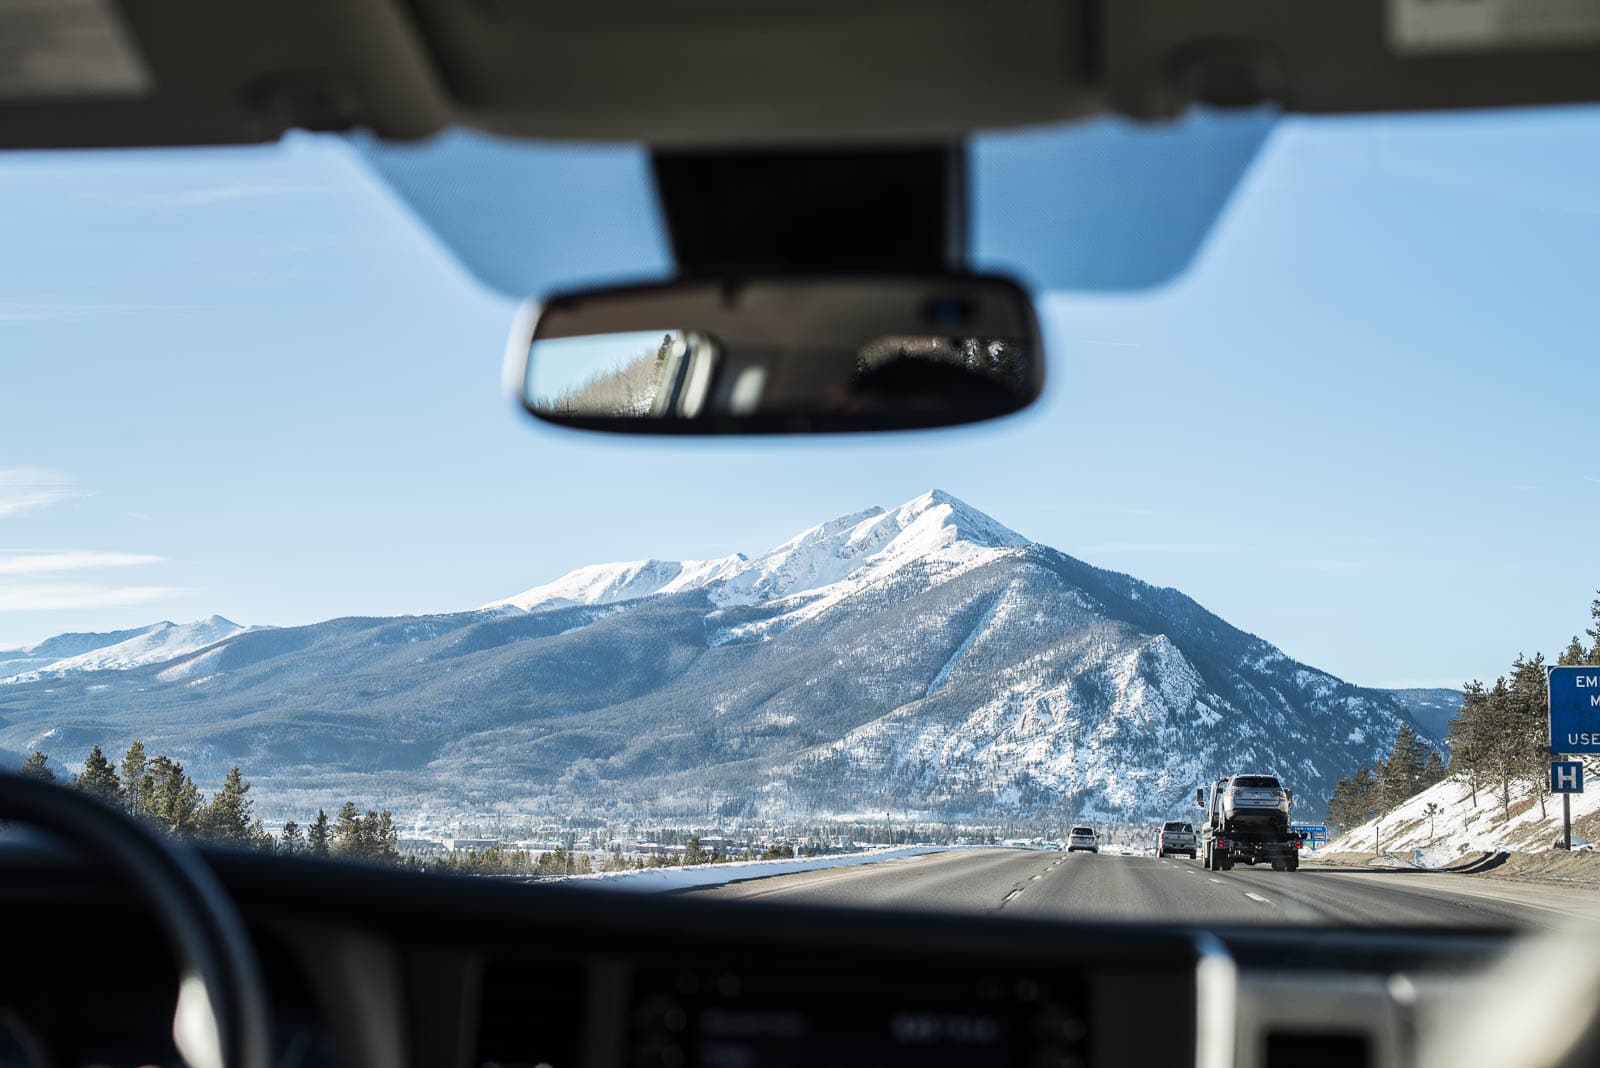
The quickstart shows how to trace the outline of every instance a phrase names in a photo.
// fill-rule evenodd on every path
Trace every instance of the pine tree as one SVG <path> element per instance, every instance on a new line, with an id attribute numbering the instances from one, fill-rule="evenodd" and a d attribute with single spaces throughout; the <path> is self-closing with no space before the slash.
<path id="1" fill-rule="evenodd" d="M 135 739 L 130 745 L 121 763 L 122 800 L 125 807 L 129 812 L 138 815 L 144 813 L 146 806 L 144 795 L 144 789 L 147 767 L 145 748 L 142 740 Z"/>
<path id="2" fill-rule="evenodd" d="M 1373 801 L 1377 810 L 1385 812 L 1401 804 L 1423 788 L 1422 781 L 1431 749 L 1409 724 L 1401 723 L 1389 755 L 1377 766 Z"/>
<path id="3" fill-rule="evenodd" d="M 1514 773 L 1539 800 L 1542 818 L 1547 817 L 1547 793 L 1543 786 L 1548 767 L 1548 670 L 1542 655 L 1537 653 L 1531 661 L 1519 656 L 1513 666 L 1511 715 Z"/>
<path id="4" fill-rule="evenodd" d="M 307 836 L 307 847 L 312 856 L 326 857 L 330 852 L 330 842 L 331 836 L 328 817 L 325 810 L 319 809 L 317 817 L 309 829 Z"/>
<path id="5" fill-rule="evenodd" d="M 1477 807 L 1477 792 L 1489 762 L 1489 740 L 1487 736 L 1488 695 L 1481 681 L 1473 680 L 1463 686 L 1463 702 L 1461 710 L 1449 726 L 1447 741 L 1451 754 L 1451 767 L 1465 782 L 1468 787 L 1473 807 Z"/>
<path id="6" fill-rule="evenodd" d="M 698 835 L 692 835 L 688 841 L 682 863 L 686 865 L 707 863 L 711 858 L 710 854 L 702 846 L 701 841 Z"/>
<path id="7" fill-rule="evenodd" d="M 288 819 L 283 825 L 279 839 L 278 847 L 281 852 L 292 854 L 303 852 L 306 847 L 306 837 L 298 823 L 292 819 Z"/>
<path id="8" fill-rule="evenodd" d="M 1560 654 L 1556 663 L 1561 666 L 1584 666 L 1588 660 L 1589 655 L 1580 638 L 1574 634 L 1566 650 Z"/>
<path id="9" fill-rule="evenodd" d="M 80 790 L 109 804 L 115 804 L 120 797 L 121 785 L 114 768 L 110 761 L 105 758 L 99 746 L 94 745 L 85 760 L 84 769 L 74 780 L 74 785 Z"/>
<path id="10" fill-rule="evenodd" d="M 203 802 L 199 791 L 190 777 L 185 774 L 182 764 L 164 755 L 159 755 L 150 761 L 144 781 L 143 790 L 146 805 L 144 815 L 169 833 L 181 836 L 192 835 L 198 828 Z"/>
<path id="11" fill-rule="evenodd" d="M 27 757 L 19 769 L 19 776 L 45 782 L 55 782 L 55 777 L 53 770 L 48 767 L 48 757 L 44 752 L 36 750 Z"/>
<path id="12" fill-rule="evenodd" d="M 399 859 L 397 830 L 390 810 L 385 809 L 380 812 L 368 810 L 361 820 L 361 854 L 365 859 L 391 861 Z"/>
<path id="13" fill-rule="evenodd" d="M 365 840 L 364 827 L 355 803 L 348 801 L 343 804 L 336 818 L 332 831 L 330 847 L 333 854 L 359 857 L 365 854 Z"/>
<path id="14" fill-rule="evenodd" d="M 256 839 L 252 826 L 252 813 L 253 803 L 247 796 L 251 785 L 243 780 L 240 768 L 234 765 L 226 777 L 222 787 L 200 813 L 198 824 L 200 833 L 209 840 L 238 845 L 252 844 Z"/>
<path id="15" fill-rule="evenodd" d="M 1369 821 L 1379 814 L 1375 796 L 1376 784 L 1371 769 L 1364 766 L 1358 769 L 1351 781 L 1352 826 Z"/>
<path id="16" fill-rule="evenodd" d="M 1422 781 L 1422 788 L 1426 789 L 1435 785 L 1442 781 L 1446 774 L 1446 767 L 1437 750 L 1430 750 L 1423 770 Z"/>
<path id="17" fill-rule="evenodd" d="M 1586 629 L 1586 634 L 1593 640 L 1587 659 L 1587 664 L 1600 666 L 1600 595 L 1591 602 L 1591 612 L 1592 626 Z"/>

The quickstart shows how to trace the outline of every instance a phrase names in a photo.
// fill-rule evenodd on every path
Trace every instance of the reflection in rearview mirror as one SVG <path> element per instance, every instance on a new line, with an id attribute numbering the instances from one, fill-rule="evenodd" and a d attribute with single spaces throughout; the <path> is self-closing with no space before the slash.
<path id="1" fill-rule="evenodd" d="M 882 429 L 950 425 L 1007 414 L 1030 404 L 1042 387 L 1042 359 L 1029 301 L 1013 283 L 985 277 L 833 279 L 780 278 L 727 282 L 688 282 L 560 297 L 545 304 L 532 332 L 523 381 L 523 404 L 539 418 L 571 426 L 648 433 L 765 433 Z"/>

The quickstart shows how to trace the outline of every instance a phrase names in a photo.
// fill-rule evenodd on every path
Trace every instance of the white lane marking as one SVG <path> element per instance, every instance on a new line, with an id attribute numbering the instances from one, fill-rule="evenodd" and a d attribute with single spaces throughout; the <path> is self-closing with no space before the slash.
<path id="1" fill-rule="evenodd" d="M 1197 873 L 1193 870 L 1188 870 L 1184 870 L 1184 874 L 1193 875 Z"/>
<path id="2" fill-rule="evenodd" d="M 1016 888 L 1009 892 L 1002 900 L 1002 906 L 1010 902 L 1022 892 L 1022 888 Z"/>
<path id="3" fill-rule="evenodd" d="M 1261 903 L 1268 904 L 1272 904 L 1269 900 L 1251 891 L 1246 891 L 1245 896 Z"/>
<path id="4" fill-rule="evenodd" d="M 1218 884 L 1223 884 L 1223 880 L 1218 879 L 1213 877 L 1208 877 L 1211 882 Z"/>
<path id="5" fill-rule="evenodd" d="M 1030 877 L 1030 881 L 1037 881 L 1043 876 L 1039 874 L 1036 874 Z"/>

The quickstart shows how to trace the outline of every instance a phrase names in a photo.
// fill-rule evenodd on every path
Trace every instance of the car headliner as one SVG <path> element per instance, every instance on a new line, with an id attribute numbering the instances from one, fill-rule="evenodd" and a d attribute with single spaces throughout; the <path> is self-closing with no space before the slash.
<path id="1" fill-rule="evenodd" d="M 1198 6 L 1187 0 L 739 0 L 548 0 L 463 4 L 448 0 L 254 0 L 219 5 L 207 0 L 32 0 L 0 7 L 0 34 L 12 59 L 0 81 L 0 148 L 246 143 L 274 140 L 289 129 L 370 130 L 383 139 L 421 139 L 453 125 L 536 139 L 623 141 L 695 147 L 951 141 L 981 129 L 1046 123 L 1112 112 L 1138 118 L 1172 117 L 1198 102 L 1228 106 L 1262 103 L 1313 113 L 1525 105 L 1600 100 L 1600 24 L 1580 11 L 1559 28 L 1504 19 L 1473 34 L 1429 23 L 1439 7 L 1422 0 L 1354 0 L 1305 6 L 1253 0 Z"/>

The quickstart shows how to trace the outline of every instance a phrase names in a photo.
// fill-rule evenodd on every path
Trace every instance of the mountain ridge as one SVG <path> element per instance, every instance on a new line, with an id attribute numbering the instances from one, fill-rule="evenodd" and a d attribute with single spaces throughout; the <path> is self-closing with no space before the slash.
<path id="1" fill-rule="evenodd" d="M 1284 774 L 1314 814 L 1338 778 L 1382 754 L 1408 712 L 1398 700 L 1294 661 L 1264 639 L 1236 628 L 1180 592 L 1097 567 L 1029 539 L 937 489 L 893 509 L 872 508 L 814 525 L 766 552 L 711 561 L 591 565 L 478 610 L 429 616 L 336 619 L 302 627 L 247 631 L 169 660 L 0 687 L 0 746 L 122 744 L 136 735 L 208 775 L 238 760 L 266 798 L 309 800 L 309 782 L 397 806 L 513 804 L 535 811 L 789 815 L 890 809 L 945 817 L 1151 817 L 1186 811 L 1195 785 L 1238 765 Z"/>

